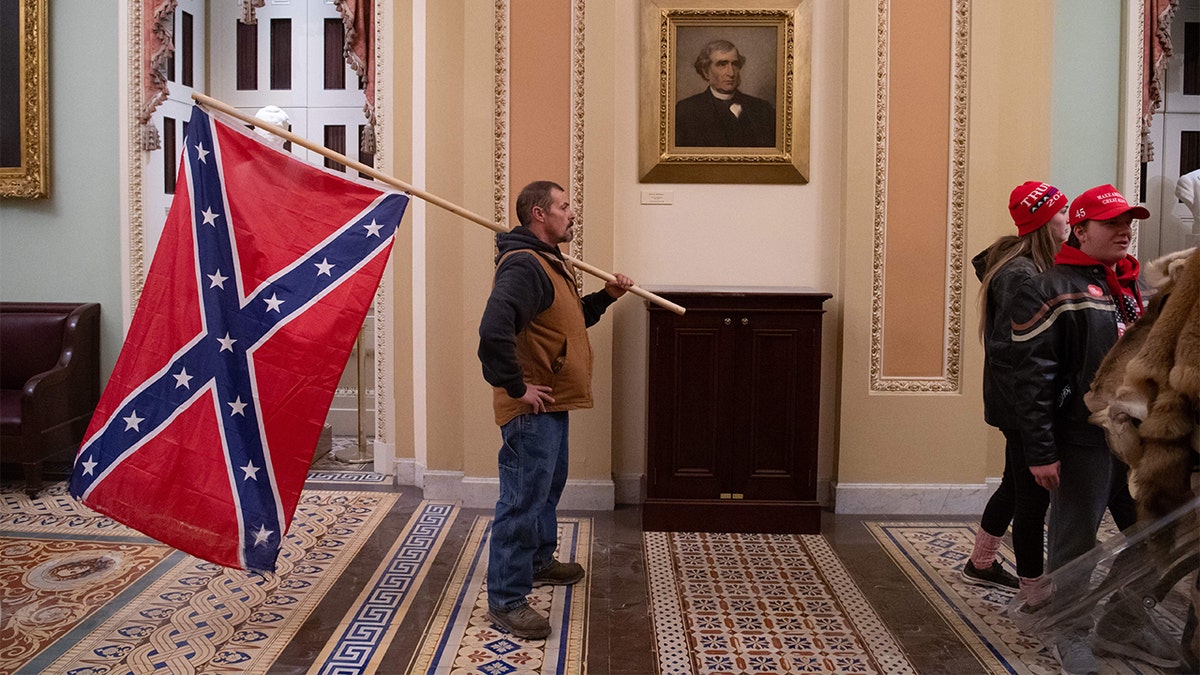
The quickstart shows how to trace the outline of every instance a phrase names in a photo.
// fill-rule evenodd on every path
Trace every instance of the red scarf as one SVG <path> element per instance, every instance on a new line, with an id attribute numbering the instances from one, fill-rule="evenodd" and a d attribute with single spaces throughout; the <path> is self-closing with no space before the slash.
<path id="1" fill-rule="evenodd" d="M 1115 265 L 1115 269 L 1096 260 L 1069 244 L 1063 244 L 1055 258 L 1055 264 L 1079 266 L 1099 266 L 1105 271 L 1105 281 L 1108 291 L 1117 307 L 1117 311 L 1122 323 L 1122 329 L 1141 316 L 1143 306 L 1137 282 L 1140 270 L 1140 264 L 1133 256 L 1127 255 Z M 1131 301 L 1124 301 L 1127 296 Z"/>

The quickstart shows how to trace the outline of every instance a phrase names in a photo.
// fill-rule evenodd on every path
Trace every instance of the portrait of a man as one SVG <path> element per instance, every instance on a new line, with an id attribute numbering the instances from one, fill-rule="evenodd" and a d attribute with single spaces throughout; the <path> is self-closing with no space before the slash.
<path id="1" fill-rule="evenodd" d="M 741 91 L 742 70 L 747 64 L 747 60 L 732 41 L 724 39 L 714 39 L 705 44 L 694 60 L 694 68 L 705 86 L 700 92 L 677 101 L 675 108 L 675 146 L 680 147 L 773 147 L 776 143 L 776 119 L 774 107 L 767 101 Z M 684 85 L 680 82 L 679 90 L 684 92 Z"/>

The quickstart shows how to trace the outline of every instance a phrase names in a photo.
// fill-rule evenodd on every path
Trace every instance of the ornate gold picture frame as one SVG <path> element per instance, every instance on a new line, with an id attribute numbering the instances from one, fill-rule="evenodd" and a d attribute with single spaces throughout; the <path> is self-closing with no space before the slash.
<path id="1" fill-rule="evenodd" d="M 0 65 L 3 75 L 0 79 L 0 151 L 0 197 L 38 198 L 47 196 L 49 175 L 48 126 L 47 0 L 17 0 L 0 4 Z"/>
<path id="2" fill-rule="evenodd" d="M 642 0 L 642 39 L 640 95 L 639 174 L 642 183 L 807 183 L 809 179 L 809 132 L 811 69 L 811 0 L 768 0 L 755 4 L 755 9 L 737 9 L 704 0 Z M 721 53 L 738 66 L 733 80 L 714 84 L 717 72 L 708 64 Z"/>

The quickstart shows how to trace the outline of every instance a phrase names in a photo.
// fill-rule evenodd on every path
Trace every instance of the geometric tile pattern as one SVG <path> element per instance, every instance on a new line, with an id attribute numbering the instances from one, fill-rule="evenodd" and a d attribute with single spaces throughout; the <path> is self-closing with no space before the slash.
<path id="1" fill-rule="evenodd" d="M 967 583 L 961 579 L 960 569 L 972 552 L 978 524 L 921 522 L 864 522 L 866 526 L 918 589 L 975 654 L 984 673 L 1059 674 L 1060 669 L 1057 661 L 1039 640 L 1018 630 L 1007 616 L 1006 609 L 1012 594 Z M 1146 663 L 1105 657 L 1097 652 L 1103 673 L 1129 673 L 1152 674 L 1162 672 Z M 1000 551 L 1003 567 L 1015 574 L 1012 564 L 1014 557 L 1006 542 Z M 1100 540 L 1116 531 L 1106 516 L 1106 526 L 1101 529 Z"/>
<path id="2" fill-rule="evenodd" d="M 226 568 L 182 554 L 151 583 L 114 598 L 110 609 L 48 647 L 39 657 L 39 672 L 70 673 L 265 673 L 394 504 L 398 494 L 304 491 L 284 542 L 274 574 L 259 575 Z"/>
<path id="3" fill-rule="evenodd" d="M 660 532 L 643 532 L 659 670 L 664 675 L 735 673 L 914 673 L 911 663 L 821 535 Z"/>
<path id="4" fill-rule="evenodd" d="M 573 586 L 535 586 L 528 597 L 530 608 L 550 618 L 551 635 L 543 640 L 524 640 L 493 626 L 487 618 L 486 572 L 492 517 L 478 517 L 474 523 L 421 644 L 406 672 L 496 675 L 546 673 L 580 673 L 585 671 L 585 651 L 590 573 Z M 589 570 L 592 543 L 591 518 L 560 518 L 557 557 L 562 562 L 577 562 Z"/>
<path id="5" fill-rule="evenodd" d="M 456 502 L 424 501 L 414 512 L 404 530 L 348 612 L 308 672 L 325 674 L 346 673 L 373 673 L 378 671 L 385 653 L 424 580 L 429 568 L 427 563 L 436 557 L 459 510 Z"/>
<path id="6" fill-rule="evenodd" d="M 364 471 L 347 471 L 309 470 L 306 482 L 360 484 L 381 484 L 390 483 L 394 478 L 389 475 Z"/>

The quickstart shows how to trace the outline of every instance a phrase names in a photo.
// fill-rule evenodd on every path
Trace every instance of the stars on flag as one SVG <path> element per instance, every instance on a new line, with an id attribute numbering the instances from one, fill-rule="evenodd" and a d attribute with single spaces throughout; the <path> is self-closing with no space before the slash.
<path id="1" fill-rule="evenodd" d="M 94 475 L 94 470 L 98 463 L 96 462 L 89 456 L 85 461 L 80 464 L 84 470 L 84 475 Z"/>
<path id="2" fill-rule="evenodd" d="M 369 237 L 373 236 L 380 237 L 380 231 L 383 226 L 377 223 L 375 219 L 373 218 L 370 225 L 364 225 L 367 230 L 367 236 Z"/>
<path id="3" fill-rule="evenodd" d="M 224 289 L 223 283 L 229 278 L 222 275 L 220 270 L 218 268 L 214 274 L 207 275 L 211 282 L 210 288 L 218 287 Z"/>
<path id="4" fill-rule="evenodd" d="M 254 465 L 251 460 L 247 465 L 239 468 L 245 473 L 243 480 L 253 480 L 257 481 L 257 473 L 261 468 Z"/>
<path id="5" fill-rule="evenodd" d="M 197 157 L 199 161 L 206 164 L 206 156 L 211 152 L 203 148 L 203 144 L 198 143 L 195 146 L 197 154 Z"/>
<path id="6" fill-rule="evenodd" d="M 239 415 L 245 417 L 244 409 L 248 404 L 241 401 L 239 394 L 235 400 L 236 401 L 226 403 L 231 407 L 231 412 L 230 417 Z"/>
<path id="7" fill-rule="evenodd" d="M 284 301 L 278 298 L 274 292 L 271 297 L 264 299 L 268 306 L 267 311 L 271 311 L 280 312 L 280 307 Z"/>
<path id="8" fill-rule="evenodd" d="M 228 351 L 233 352 L 232 346 L 237 340 L 230 337 L 229 333 L 227 331 L 223 338 L 219 338 L 218 341 L 221 345 L 219 352 Z"/>
<path id="9" fill-rule="evenodd" d="M 332 276 L 331 271 L 334 266 L 328 262 L 327 258 L 323 258 L 322 263 L 316 263 L 315 265 L 318 269 L 317 276 L 325 275 L 326 276 Z"/>
<path id="10" fill-rule="evenodd" d="M 172 375 L 176 380 L 175 388 L 183 387 L 190 390 L 190 380 L 194 377 L 186 372 L 186 368 L 182 367 L 179 373 Z"/>
<path id="11" fill-rule="evenodd" d="M 267 542 L 273 533 L 273 531 L 266 529 L 264 525 L 260 525 L 260 528 L 254 533 L 254 546 L 258 546 Z"/>
<path id="12" fill-rule="evenodd" d="M 133 410 L 128 417 L 122 418 L 126 425 L 125 430 L 127 431 L 131 429 L 140 433 L 140 422 L 146 418 L 138 417 L 136 410 Z"/>
<path id="13" fill-rule="evenodd" d="M 206 207 L 202 213 L 203 219 L 203 223 L 207 225 L 211 225 L 215 227 L 215 221 L 220 215 L 211 210 L 211 207 Z"/>

